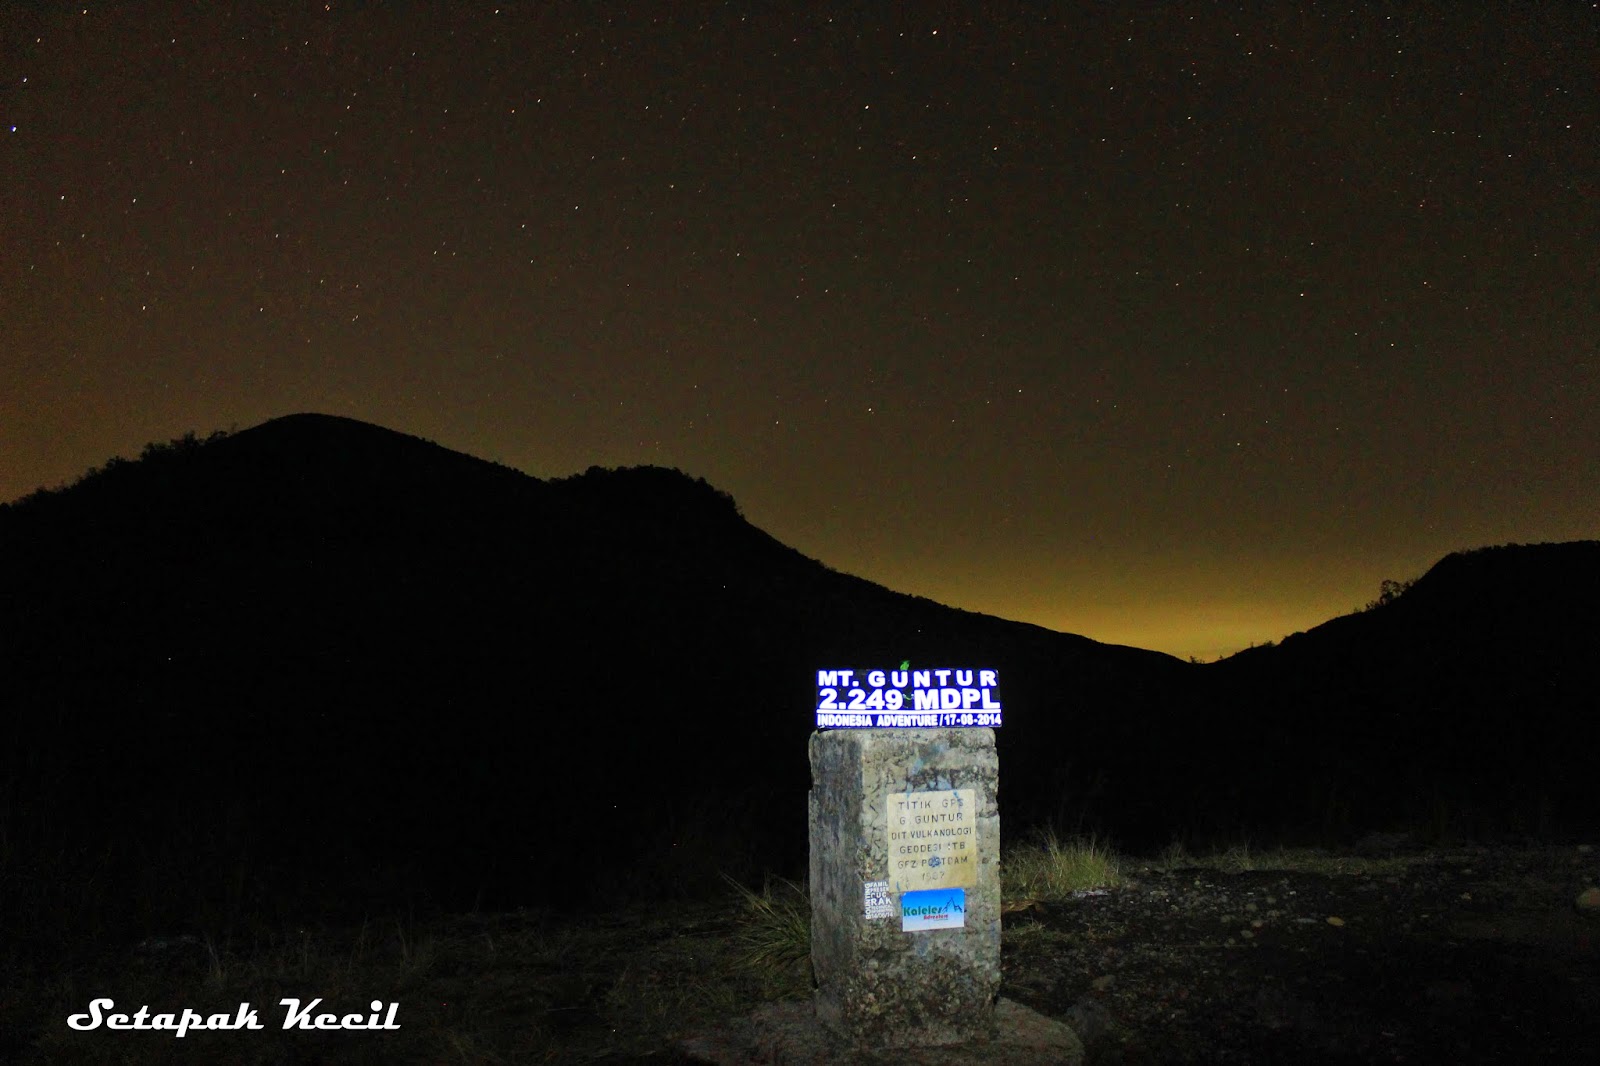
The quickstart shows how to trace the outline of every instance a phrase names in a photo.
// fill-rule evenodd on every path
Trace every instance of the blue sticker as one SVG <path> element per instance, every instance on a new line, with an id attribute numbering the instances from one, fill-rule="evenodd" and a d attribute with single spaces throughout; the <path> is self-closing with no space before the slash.
<path id="1" fill-rule="evenodd" d="M 901 895 L 902 931 L 915 932 L 960 928 L 964 927 L 965 901 L 965 890 L 961 888 L 941 888 L 905 892 Z"/>

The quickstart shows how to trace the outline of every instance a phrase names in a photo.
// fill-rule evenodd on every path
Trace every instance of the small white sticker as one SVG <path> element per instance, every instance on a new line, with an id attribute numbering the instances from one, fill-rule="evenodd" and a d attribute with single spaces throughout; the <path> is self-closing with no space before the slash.
<path id="1" fill-rule="evenodd" d="M 864 915 L 867 920 L 894 918 L 895 910 L 890 894 L 888 881 L 864 882 Z"/>

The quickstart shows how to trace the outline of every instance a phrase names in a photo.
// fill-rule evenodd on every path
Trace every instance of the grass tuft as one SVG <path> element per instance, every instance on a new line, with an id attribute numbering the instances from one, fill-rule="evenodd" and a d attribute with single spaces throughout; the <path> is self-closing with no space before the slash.
<path id="1" fill-rule="evenodd" d="M 1002 894 L 1009 899 L 1060 899 L 1080 890 L 1115 886 L 1122 882 L 1121 862 L 1112 850 L 1092 837 L 1063 841 L 1051 830 L 1034 842 L 1014 846 L 1007 850 L 1001 861 Z"/>
<path id="2" fill-rule="evenodd" d="M 779 989 L 803 979 L 806 989 L 810 986 L 811 902 L 806 887 L 782 877 L 768 879 L 759 892 L 725 876 L 725 880 L 734 888 L 738 896 L 737 929 L 738 956 L 741 963 L 767 985 Z"/>

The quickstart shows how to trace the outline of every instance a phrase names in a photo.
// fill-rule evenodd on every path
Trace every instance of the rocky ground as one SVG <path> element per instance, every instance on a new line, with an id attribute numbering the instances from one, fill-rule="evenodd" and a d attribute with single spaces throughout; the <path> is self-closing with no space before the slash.
<path id="1" fill-rule="evenodd" d="M 1072 1025 L 1086 1042 L 1089 1063 L 1559 1063 L 1600 1061 L 1600 919 L 1578 903 L 1578 896 L 1600 879 L 1600 853 L 1571 847 L 1523 850 L 1477 848 L 1390 854 L 1313 869 L 1226 868 L 1131 868 L 1129 881 L 1118 888 L 1081 892 L 1067 900 L 1020 907 L 1006 917 L 1003 994 Z"/>
<path id="2" fill-rule="evenodd" d="M 1575 847 L 1408 849 L 1401 842 L 1363 856 L 1226 854 L 1206 860 L 1124 861 L 1122 884 L 1046 900 L 1011 899 L 1004 920 L 1002 997 L 1072 1026 L 1086 1045 L 1089 1065 L 1173 1063 L 1600 1063 L 1600 851 Z M 791 923 L 766 963 L 750 966 L 753 932 L 745 902 L 730 898 L 579 917 L 523 912 L 461 916 L 426 923 L 376 919 L 349 930 L 298 929 L 254 944 L 195 936 L 109 949 L 99 961 L 35 974 L 0 966 L 0 1060 L 47 1063 L 219 1061 L 266 1064 L 292 1061 L 667 1064 L 715 1061 L 695 1052 L 694 1036 L 772 1013 L 803 1011 L 810 993 L 804 922 Z M 132 1003 L 193 1005 L 203 1013 L 293 996 L 325 996 L 330 1004 L 380 999 L 401 1003 L 402 1030 L 381 1035 L 252 1033 L 191 1034 L 181 1042 L 148 1034 L 74 1033 L 63 1022 L 96 994 Z M 797 885 L 772 898 L 809 912 Z"/>

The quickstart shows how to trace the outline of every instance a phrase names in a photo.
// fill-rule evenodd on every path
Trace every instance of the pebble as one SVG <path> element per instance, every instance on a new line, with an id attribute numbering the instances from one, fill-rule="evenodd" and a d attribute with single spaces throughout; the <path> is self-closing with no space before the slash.
<path id="1" fill-rule="evenodd" d="M 1590 886 L 1580 893 L 1575 900 L 1575 906 L 1581 911 L 1592 914 L 1600 914 L 1600 887 Z"/>
<path id="2" fill-rule="evenodd" d="M 1073 1004 L 1066 1013 L 1064 1020 L 1075 1031 L 1086 1048 L 1094 1046 L 1114 1030 L 1115 1020 L 1111 1013 L 1097 1001 L 1089 998 L 1084 998 Z"/>

